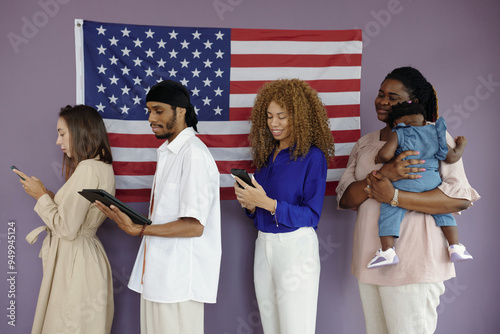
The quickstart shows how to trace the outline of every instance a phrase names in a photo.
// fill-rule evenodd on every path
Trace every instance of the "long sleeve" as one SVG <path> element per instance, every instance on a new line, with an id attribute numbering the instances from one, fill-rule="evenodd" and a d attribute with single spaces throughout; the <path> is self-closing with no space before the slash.
<path id="1" fill-rule="evenodd" d="M 96 188 L 99 182 L 97 177 L 93 171 L 92 167 L 87 165 L 82 162 L 76 169 L 71 177 L 55 196 L 53 201 L 48 194 L 39 198 L 35 206 L 35 210 L 50 230 L 62 239 L 73 240 L 77 235 L 82 225 L 85 221 L 91 203 L 80 195 L 78 191 L 87 188 Z"/>
<path id="2" fill-rule="evenodd" d="M 346 169 L 342 176 L 336 189 L 337 197 L 337 209 L 343 209 L 338 206 L 341 199 L 349 185 L 356 181 L 359 181 L 365 178 L 367 174 L 382 167 L 382 164 L 375 164 L 375 157 L 380 149 L 386 143 L 379 140 L 380 134 L 380 130 L 366 135 L 359 139 L 354 146 L 350 154 Z M 367 160 L 365 156 L 371 156 Z"/>
<path id="3" fill-rule="evenodd" d="M 302 198 L 299 203 L 290 203 L 284 200 L 278 200 L 276 214 L 275 218 L 278 223 L 292 228 L 303 227 L 316 227 L 320 219 L 326 186 L 326 176 L 327 168 L 325 159 L 320 157 L 312 159 L 305 174 L 305 178 L 303 181 L 303 191 Z"/>
<path id="4" fill-rule="evenodd" d="M 336 189 L 337 197 L 337 209 L 342 210 L 339 204 L 342 197 L 345 191 L 349 186 L 349 185 L 357 180 L 355 176 L 357 165 L 357 154 L 359 146 L 359 140 L 354 146 L 350 154 L 346 168 L 346 169 L 342 175 Z"/>
<path id="5" fill-rule="evenodd" d="M 255 173 L 255 178 L 264 189 L 268 197 L 277 200 L 277 208 L 275 216 L 260 207 L 256 209 L 254 223 L 257 229 L 264 232 L 277 233 L 290 232 L 302 227 L 311 227 L 316 228 L 319 222 L 322 209 L 326 184 L 327 166 L 326 159 L 322 151 L 316 147 L 312 147 L 305 157 L 300 157 L 296 160 L 291 160 L 288 151 L 281 151 L 276 157 L 274 162 L 270 159 L 268 164 Z"/>

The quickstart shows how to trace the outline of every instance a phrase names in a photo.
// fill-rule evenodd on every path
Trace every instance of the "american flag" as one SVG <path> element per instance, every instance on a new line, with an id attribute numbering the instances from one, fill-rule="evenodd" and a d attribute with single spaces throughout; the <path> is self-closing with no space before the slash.
<path id="1" fill-rule="evenodd" d="M 163 144 L 153 134 L 147 121 L 145 97 L 150 88 L 156 83 L 166 79 L 179 81 L 189 89 L 198 118 L 198 137 L 209 147 L 221 174 L 221 199 L 234 199 L 233 180 L 229 174 L 231 168 L 243 168 L 253 173 L 248 137 L 250 126 L 249 117 L 257 91 L 266 82 L 283 78 L 299 78 L 309 83 L 319 94 L 327 109 L 335 142 L 336 156 L 328 171 L 326 196 L 335 194 L 335 188 L 345 168 L 350 151 L 360 135 L 360 120 L 359 116 L 362 37 L 361 30 L 282 30 L 203 28 L 152 26 L 92 22 L 76 19 L 75 26 L 77 69 L 77 103 L 91 105 L 100 112 L 108 130 L 114 161 L 118 198 L 126 202 L 148 202 L 156 163 L 156 148 Z"/>

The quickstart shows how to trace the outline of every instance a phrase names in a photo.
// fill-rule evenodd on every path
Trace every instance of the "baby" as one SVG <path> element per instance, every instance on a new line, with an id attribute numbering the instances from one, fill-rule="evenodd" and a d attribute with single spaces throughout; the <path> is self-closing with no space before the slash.
<path id="1" fill-rule="evenodd" d="M 377 251 L 374 257 L 366 267 L 375 268 L 399 263 L 399 259 L 395 252 L 394 239 L 399 237 L 400 224 L 404 217 L 406 210 L 397 206 L 397 196 L 398 190 L 414 192 L 424 192 L 435 188 L 440 185 L 442 181 L 439 172 L 439 159 L 451 164 L 456 162 L 462 157 L 467 141 L 465 137 L 459 136 L 455 140 L 457 146 L 453 149 L 446 144 L 446 124 L 443 118 L 439 118 L 435 124 L 426 124 L 425 117 L 425 109 L 416 102 L 409 101 L 398 104 L 392 107 L 389 115 L 388 124 L 394 128 L 387 142 L 379 151 L 375 163 L 385 163 L 403 151 L 412 150 L 420 152 L 418 158 L 425 160 L 425 164 L 418 166 L 426 169 L 420 173 L 421 177 L 417 179 L 403 179 L 393 182 L 395 189 L 395 195 L 391 204 L 382 203 L 380 208 L 379 227 L 379 235 L 381 240 L 382 248 Z M 456 221 L 451 214 L 433 214 L 436 224 L 441 227 L 449 244 L 448 248 L 451 261 L 456 262 L 471 260 L 471 256 L 463 245 L 458 242 L 458 231 Z"/>

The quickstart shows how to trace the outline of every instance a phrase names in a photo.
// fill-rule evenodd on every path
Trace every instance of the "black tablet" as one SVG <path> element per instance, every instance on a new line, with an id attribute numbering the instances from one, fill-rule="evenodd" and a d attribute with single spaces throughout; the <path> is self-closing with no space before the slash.
<path id="1" fill-rule="evenodd" d="M 149 225 L 152 223 L 151 220 L 140 214 L 107 192 L 101 189 L 84 189 L 78 193 L 88 200 L 93 203 L 97 200 L 109 207 L 111 205 L 118 207 L 121 211 L 128 215 L 132 221 L 136 224 L 142 225 L 146 224 Z"/>

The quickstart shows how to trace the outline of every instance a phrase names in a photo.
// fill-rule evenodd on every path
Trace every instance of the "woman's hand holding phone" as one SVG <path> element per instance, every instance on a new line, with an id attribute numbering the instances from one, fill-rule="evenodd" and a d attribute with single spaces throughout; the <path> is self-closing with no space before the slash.
<path id="1" fill-rule="evenodd" d="M 55 194 L 46 189 L 42 182 L 38 178 L 34 177 L 29 177 L 18 169 L 16 166 L 11 166 L 11 169 L 20 177 L 20 181 L 22 184 L 23 188 L 26 192 L 28 194 L 37 200 L 43 195 L 48 194 L 53 199 Z"/>
<path id="2" fill-rule="evenodd" d="M 240 179 L 245 182 L 245 184 L 241 183 L 238 182 L 238 185 L 242 188 L 246 188 L 246 185 L 253 187 L 255 187 L 254 186 L 250 177 L 246 170 L 242 169 L 233 169 L 235 168 L 231 169 L 231 174 L 233 177 L 236 176 Z"/>

